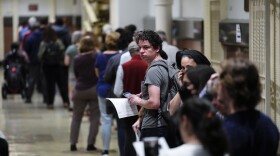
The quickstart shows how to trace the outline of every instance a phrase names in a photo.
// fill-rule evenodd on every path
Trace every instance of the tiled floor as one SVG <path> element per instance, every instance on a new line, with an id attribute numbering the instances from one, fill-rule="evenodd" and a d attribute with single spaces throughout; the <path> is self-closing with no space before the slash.
<path id="1" fill-rule="evenodd" d="M 98 136 L 96 146 L 99 151 L 92 152 L 88 152 L 85 150 L 87 143 L 86 143 L 88 131 L 88 120 L 85 115 L 80 130 L 79 142 L 77 145 L 78 151 L 74 152 L 70 152 L 69 147 L 70 149 L 69 138 L 71 117 L 72 113 L 63 108 L 61 102 L 61 98 L 57 96 L 54 110 L 47 110 L 45 105 L 42 102 L 42 96 L 36 93 L 33 98 L 33 104 L 25 104 L 19 95 L 17 96 L 8 96 L 8 100 L 3 100 L 3 108 L 0 114 L 0 129 L 4 134 L 9 142 L 10 156 L 89 156 L 87 155 L 95 156 L 99 156 L 101 151 L 102 144 L 100 134 Z M 113 128 L 112 133 L 112 137 L 110 151 L 110 156 L 118 156 L 118 151 L 116 131 Z"/>

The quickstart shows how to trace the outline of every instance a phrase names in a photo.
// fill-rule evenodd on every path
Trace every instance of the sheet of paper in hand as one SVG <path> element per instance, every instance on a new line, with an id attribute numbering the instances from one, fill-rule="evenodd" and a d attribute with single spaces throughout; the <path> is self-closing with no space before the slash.
<path id="1" fill-rule="evenodd" d="M 106 98 L 111 101 L 116 109 L 117 113 L 119 118 L 123 118 L 133 116 L 138 115 L 138 113 L 137 106 L 135 105 L 131 105 L 128 103 L 128 99 L 126 98 Z"/>

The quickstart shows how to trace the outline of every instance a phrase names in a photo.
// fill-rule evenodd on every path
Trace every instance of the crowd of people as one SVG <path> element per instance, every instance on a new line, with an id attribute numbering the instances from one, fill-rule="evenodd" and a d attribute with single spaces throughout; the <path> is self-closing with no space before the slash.
<path id="1" fill-rule="evenodd" d="M 114 31 L 106 24 L 104 28 L 103 41 L 100 45 L 94 34 L 74 31 L 71 38 L 70 32 L 64 24 L 62 19 L 57 19 L 54 24 L 48 24 L 47 19 L 41 19 L 39 23 L 34 17 L 29 19 L 28 29 L 22 28 L 19 34 L 20 43 L 19 52 L 27 66 L 26 81 L 26 103 L 31 103 L 33 91 L 36 83 L 40 82 L 43 95 L 43 100 L 48 109 L 54 109 L 55 86 L 57 85 L 62 99 L 63 106 L 73 111 L 70 132 L 70 151 L 78 151 L 77 147 L 81 122 L 85 112 L 87 112 L 90 124 L 86 151 L 97 151 L 95 144 L 100 124 L 102 143 L 102 156 L 109 156 L 112 122 L 116 118 L 117 124 L 119 156 L 132 156 L 137 154 L 131 145 L 136 139 L 134 133 L 140 132 L 140 139 L 142 140 L 147 137 L 164 137 L 172 148 L 161 155 L 177 155 L 222 156 L 228 154 L 232 156 L 253 155 L 276 155 L 279 141 L 279 132 L 277 127 L 269 117 L 256 109 L 257 104 L 261 101 L 261 85 L 258 71 L 255 65 L 247 59 L 238 57 L 226 60 L 221 65 L 221 71 L 217 72 L 212 68 L 209 60 L 199 51 L 187 49 L 180 50 L 176 47 L 168 44 L 165 33 L 161 31 L 144 30 L 138 31 L 135 25 L 128 25 L 123 28 L 119 28 Z M 126 91 L 132 94 L 127 97 L 130 105 L 136 105 L 139 111 L 138 115 L 119 119 L 111 103 L 105 98 L 116 97 L 121 98 Z M 175 68 L 177 72 L 176 76 L 179 88 L 170 101 L 166 99 L 170 86 L 169 66 Z M 162 108 L 168 108 L 170 122 L 165 119 L 162 114 Z"/>

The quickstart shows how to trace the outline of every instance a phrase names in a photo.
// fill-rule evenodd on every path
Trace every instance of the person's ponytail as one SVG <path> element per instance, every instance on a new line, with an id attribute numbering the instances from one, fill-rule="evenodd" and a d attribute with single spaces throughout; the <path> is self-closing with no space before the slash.
<path id="1" fill-rule="evenodd" d="M 191 125 L 191 130 L 192 132 L 197 138 L 201 143 L 206 150 L 212 155 L 210 156 L 224 156 L 227 152 L 228 154 L 228 144 L 226 135 L 222 127 L 220 119 L 215 115 L 215 110 L 211 103 L 209 101 L 195 97 L 196 98 L 190 98 L 189 100 L 185 101 L 183 105 L 180 110 L 180 117 L 186 116 Z"/>
<path id="2" fill-rule="evenodd" d="M 206 150 L 208 150 L 211 155 L 214 156 L 223 156 L 228 150 L 227 141 L 225 133 L 222 128 L 220 119 L 217 118 L 213 112 L 207 112 L 209 113 L 203 115 L 202 119 L 198 125 L 197 129 L 195 130 L 194 131 L 194 132 Z"/>

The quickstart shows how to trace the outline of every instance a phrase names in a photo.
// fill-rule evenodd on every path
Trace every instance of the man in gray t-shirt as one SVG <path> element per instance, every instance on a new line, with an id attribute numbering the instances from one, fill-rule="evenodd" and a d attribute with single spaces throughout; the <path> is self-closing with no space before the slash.
<path id="1" fill-rule="evenodd" d="M 150 137 L 154 136 L 159 137 L 167 137 L 168 130 L 167 125 L 162 118 L 159 112 L 159 110 L 164 103 L 164 100 L 167 92 L 169 79 L 168 75 L 168 71 L 163 66 L 157 65 L 162 63 L 167 64 L 165 60 L 168 58 L 166 53 L 162 49 L 162 40 L 156 32 L 149 30 L 139 32 L 136 36 L 136 41 L 140 48 L 139 52 L 141 57 L 150 67 L 147 71 L 144 82 L 141 87 L 141 93 L 137 95 L 132 95 L 128 97 L 128 100 L 131 105 L 137 105 L 142 107 L 139 113 L 139 118 L 135 124 L 134 123 L 133 128 L 136 132 L 136 130 L 141 128 L 141 139 L 145 137 Z"/>
<path id="2" fill-rule="evenodd" d="M 148 100 L 149 98 L 148 86 L 152 85 L 156 86 L 160 88 L 160 105 L 163 105 L 164 98 L 166 95 L 168 87 L 168 81 L 169 79 L 167 70 L 163 66 L 157 65 L 159 66 L 155 66 L 153 65 L 159 64 L 163 62 L 163 64 L 165 60 L 156 60 L 158 61 L 153 61 L 151 65 L 152 67 L 147 71 L 146 76 L 144 82 L 141 87 L 142 95 L 142 99 Z M 154 128 L 163 126 L 167 126 L 167 125 L 158 112 L 158 109 L 144 109 L 144 114 L 142 115 L 146 117 L 142 119 L 142 125 L 141 129 L 150 128 Z"/>

